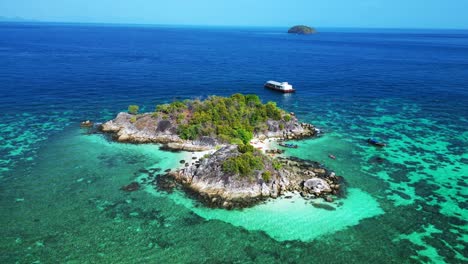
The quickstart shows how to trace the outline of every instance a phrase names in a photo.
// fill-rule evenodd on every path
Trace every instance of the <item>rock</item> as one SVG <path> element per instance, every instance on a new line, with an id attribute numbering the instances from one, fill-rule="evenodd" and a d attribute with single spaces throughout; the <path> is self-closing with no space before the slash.
<path id="1" fill-rule="evenodd" d="M 91 127 L 95 124 L 89 120 L 85 120 L 87 121 L 84 121 L 80 123 L 80 127 L 87 128 Z"/>
<path id="2" fill-rule="evenodd" d="M 314 172 L 315 173 L 319 175 L 322 175 L 326 173 L 325 169 L 321 168 L 317 168 L 313 170 Z"/>
<path id="3" fill-rule="evenodd" d="M 165 192 L 171 193 L 176 186 L 176 184 L 172 177 L 171 177 L 166 174 L 165 175 L 161 175 L 158 177 L 156 179 L 153 183 L 155 183 L 157 188 L 158 189 L 162 191 L 167 191 Z"/>
<path id="4" fill-rule="evenodd" d="M 171 142 L 166 145 L 167 148 L 175 150 L 194 151 L 204 151 L 211 150 L 211 147 L 209 146 L 197 145 L 198 144 L 189 143 Z"/>
<path id="5" fill-rule="evenodd" d="M 270 195 L 270 190 L 268 186 L 264 183 L 262 183 L 261 190 L 261 195 L 264 197 L 269 197 Z"/>
<path id="6" fill-rule="evenodd" d="M 331 192 L 331 189 L 327 182 L 325 180 L 318 178 L 313 178 L 306 180 L 304 183 L 304 190 L 310 193 L 313 193 L 318 194 Z"/>
<path id="7" fill-rule="evenodd" d="M 325 199 L 326 202 L 332 203 L 334 201 L 332 197 L 330 196 L 326 196 Z"/>
<path id="8" fill-rule="evenodd" d="M 130 137 L 126 134 L 123 134 L 119 136 L 118 139 L 119 142 L 124 142 L 129 141 Z"/>
<path id="9" fill-rule="evenodd" d="M 172 126 L 170 121 L 166 120 L 162 120 L 158 122 L 156 132 L 164 132 L 169 129 L 170 129 L 171 125 Z"/>
<path id="10" fill-rule="evenodd" d="M 323 209 L 331 211 L 336 210 L 336 208 L 330 205 L 321 203 L 312 203 L 312 205 L 316 208 L 318 208 Z"/>
<path id="11" fill-rule="evenodd" d="M 129 184 L 120 188 L 122 190 L 126 192 L 131 192 L 136 191 L 140 189 L 140 184 L 136 182 L 133 182 Z"/>

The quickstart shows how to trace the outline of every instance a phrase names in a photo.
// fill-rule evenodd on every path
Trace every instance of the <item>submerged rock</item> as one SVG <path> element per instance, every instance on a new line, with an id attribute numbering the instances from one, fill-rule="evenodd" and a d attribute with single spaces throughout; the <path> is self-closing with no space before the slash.
<path id="1" fill-rule="evenodd" d="M 140 189 L 140 184 L 136 182 L 133 182 L 125 186 L 121 187 L 121 190 L 127 192 L 131 192 L 136 191 Z"/>
<path id="2" fill-rule="evenodd" d="M 80 127 L 87 128 L 91 127 L 95 124 L 89 120 L 85 120 L 87 121 L 83 121 L 80 123 Z"/>
<path id="3" fill-rule="evenodd" d="M 324 209 L 330 211 L 336 210 L 336 208 L 330 205 L 321 203 L 312 203 L 312 205 L 316 208 Z"/>

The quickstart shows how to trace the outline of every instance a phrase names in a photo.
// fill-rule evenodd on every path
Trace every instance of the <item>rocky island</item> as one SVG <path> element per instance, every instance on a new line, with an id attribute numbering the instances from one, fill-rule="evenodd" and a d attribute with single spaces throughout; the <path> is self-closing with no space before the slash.
<path id="1" fill-rule="evenodd" d="M 319 163 L 295 158 L 278 157 L 276 150 L 269 149 L 267 143 L 260 149 L 255 143 L 279 139 L 283 140 L 308 138 L 316 135 L 318 131 L 313 125 L 299 122 L 295 115 L 278 108 L 274 102 L 262 103 L 258 96 L 235 94 L 229 97 L 212 96 L 203 101 L 195 100 L 176 101 L 170 104 L 159 105 L 154 112 L 139 114 L 137 106 L 130 106 L 128 113 L 119 113 L 115 119 L 102 124 L 101 131 L 112 134 L 114 139 L 120 142 L 139 143 L 159 143 L 172 150 L 201 151 L 204 155 L 189 162 L 181 161 L 183 167 L 157 176 L 155 183 L 157 188 L 169 191 L 175 187 L 179 187 L 208 206 L 230 209 L 248 207 L 267 199 L 278 197 L 292 191 L 298 191 L 305 199 L 320 198 L 330 201 L 343 193 L 343 178 L 324 167 Z"/>
<path id="2" fill-rule="evenodd" d="M 288 33 L 297 34 L 312 34 L 316 33 L 316 30 L 314 28 L 303 25 L 298 25 L 291 27 L 288 31 Z"/>

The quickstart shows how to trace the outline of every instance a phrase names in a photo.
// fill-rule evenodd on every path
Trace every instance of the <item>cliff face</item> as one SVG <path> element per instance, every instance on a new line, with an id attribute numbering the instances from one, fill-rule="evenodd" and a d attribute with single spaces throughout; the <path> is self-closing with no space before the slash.
<path id="1" fill-rule="evenodd" d="M 226 146 L 216 152 L 208 158 L 198 161 L 195 164 L 160 177 L 167 177 L 163 181 L 173 180 L 189 193 L 194 196 L 207 206 L 230 209 L 248 207 L 270 198 L 275 198 L 289 191 L 298 191 L 306 199 L 319 197 L 331 199 L 331 195 L 340 195 L 343 191 L 342 177 L 337 176 L 332 172 L 322 167 L 319 163 L 296 159 L 290 159 L 282 158 L 278 159 L 282 166 L 279 170 L 274 169 L 272 158 L 264 156 L 264 167 L 247 176 L 241 176 L 237 174 L 230 174 L 223 171 L 222 166 L 224 161 L 239 154 L 236 146 Z M 270 179 L 264 180 L 261 174 L 266 171 L 272 172 Z"/>
<path id="2" fill-rule="evenodd" d="M 115 140 L 122 142 L 145 143 L 150 143 L 152 142 L 157 143 L 182 142 L 182 139 L 179 138 L 176 132 L 176 127 L 171 120 L 159 120 L 151 116 L 151 114 L 132 115 L 127 113 L 122 112 L 117 115 L 116 118 L 103 124 L 101 128 L 103 132 L 115 133 Z"/>
<path id="3" fill-rule="evenodd" d="M 151 113 L 147 113 L 138 115 L 133 115 L 122 112 L 117 115 L 117 117 L 101 125 L 101 131 L 113 134 L 114 139 L 120 142 L 139 143 L 157 143 L 166 144 L 167 147 L 171 149 L 191 151 L 202 151 L 211 149 L 219 143 L 216 140 L 212 138 L 203 137 L 197 140 L 182 140 L 177 134 L 177 130 L 178 126 L 175 120 L 165 120 L 161 118 L 154 117 Z"/>

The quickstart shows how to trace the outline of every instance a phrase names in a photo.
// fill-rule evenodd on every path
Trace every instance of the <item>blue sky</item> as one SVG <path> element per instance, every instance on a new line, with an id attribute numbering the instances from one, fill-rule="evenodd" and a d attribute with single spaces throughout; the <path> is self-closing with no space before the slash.
<path id="1" fill-rule="evenodd" d="M 0 0 L 0 16 L 7 17 L 19 17 L 45 21 L 66 22 L 164 24 L 183 25 L 228 25 L 251 26 L 289 26 L 295 24 L 305 24 L 317 27 L 366 27 L 389 28 L 451 28 L 468 29 L 468 0 L 355 0 L 291 0 L 287 1 L 271 0 L 235 0 L 229 1 L 213 0 L 67 0 Z"/>

